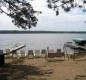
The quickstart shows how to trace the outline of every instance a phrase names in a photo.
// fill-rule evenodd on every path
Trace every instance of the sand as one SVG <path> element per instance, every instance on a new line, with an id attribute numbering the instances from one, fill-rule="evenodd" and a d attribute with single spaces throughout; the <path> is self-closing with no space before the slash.
<path id="1" fill-rule="evenodd" d="M 40 58 L 30 59 L 24 58 L 26 59 L 5 59 L 5 63 L 6 63 L 5 65 L 0 67 L 0 80 L 86 80 L 86 57 L 82 57 L 82 58 L 75 60 L 70 60 L 72 59 L 68 60 L 66 57 L 65 61 L 63 58 L 53 58 L 53 59 L 51 58 L 49 62 L 44 59 L 46 58 Z"/>

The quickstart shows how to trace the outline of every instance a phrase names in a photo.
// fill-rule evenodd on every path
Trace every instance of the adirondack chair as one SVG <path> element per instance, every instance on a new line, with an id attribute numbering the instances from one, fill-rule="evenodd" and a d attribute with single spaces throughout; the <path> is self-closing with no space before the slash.
<path id="1" fill-rule="evenodd" d="M 34 55 L 33 50 L 28 50 L 27 57 L 29 59 L 34 58 Z"/>
<path id="2" fill-rule="evenodd" d="M 34 55 L 35 58 L 40 58 L 41 57 L 41 53 L 40 50 L 35 50 Z"/>
<path id="3" fill-rule="evenodd" d="M 44 58 L 46 57 L 47 53 L 46 49 L 42 49 L 41 52 L 41 57 Z"/>
<path id="4" fill-rule="evenodd" d="M 5 49 L 6 54 L 5 57 L 7 59 L 11 58 L 12 56 L 12 54 L 10 54 L 10 49 Z"/>
<path id="5" fill-rule="evenodd" d="M 20 58 L 23 59 L 25 58 L 25 50 L 20 50 Z"/>

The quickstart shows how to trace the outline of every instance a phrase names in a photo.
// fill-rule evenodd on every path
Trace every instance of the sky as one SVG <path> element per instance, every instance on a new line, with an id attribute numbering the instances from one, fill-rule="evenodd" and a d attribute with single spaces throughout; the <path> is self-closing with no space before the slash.
<path id="1" fill-rule="evenodd" d="M 26 1 L 30 1 L 30 2 L 35 10 L 40 11 L 42 11 L 42 14 L 37 15 L 38 21 L 37 26 L 30 29 L 31 30 L 39 30 L 54 31 L 86 31 L 86 23 L 83 22 L 86 21 L 86 12 L 82 13 L 84 12 L 82 10 L 77 8 L 73 9 L 69 12 L 67 13 L 62 10 L 60 10 L 60 14 L 57 16 L 55 15 L 55 11 L 51 9 L 50 10 L 47 6 L 47 2 L 46 1 L 48 0 L 35 0 L 33 1 L 28 0 Z M 17 28 L 11 21 L 13 20 L 4 14 L 0 14 L 0 30 L 24 30 L 20 28 Z"/>

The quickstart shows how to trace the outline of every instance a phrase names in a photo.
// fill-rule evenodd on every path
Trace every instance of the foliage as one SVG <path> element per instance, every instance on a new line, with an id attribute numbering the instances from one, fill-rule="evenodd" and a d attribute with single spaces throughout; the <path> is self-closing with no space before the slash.
<path id="1" fill-rule="evenodd" d="M 35 27 L 37 23 L 38 19 L 36 18 L 35 13 L 42 13 L 39 11 L 35 11 L 31 5 L 31 4 L 27 2 L 24 0 L 0 0 L 0 13 L 4 13 L 8 16 L 12 18 L 12 22 L 18 27 L 20 27 L 24 29 L 30 28 L 29 29 L 33 26 Z M 4 10 L 5 7 L 6 10 Z"/>
<path id="2" fill-rule="evenodd" d="M 8 16 L 12 18 L 12 22 L 18 27 L 20 27 L 24 29 L 30 28 L 29 29 L 34 26 L 34 28 L 37 24 L 38 19 L 37 18 L 35 14 L 37 13 L 38 14 L 43 13 L 39 11 L 35 11 L 29 2 L 28 2 L 24 0 L 0 0 L 0 13 L 4 13 Z M 62 9 L 66 12 L 68 12 L 73 8 L 78 7 L 79 8 L 83 8 L 83 12 L 86 12 L 85 5 L 86 7 L 86 0 L 81 0 L 82 1 L 83 4 L 82 5 L 76 2 L 79 1 L 81 1 L 79 0 L 47 0 L 49 10 L 50 9 L 54 9 L 56 11 L 56 15 L 58 16 L 60 12 L 58 11 L 61 9 Z M 6 10 L 4 10 L 5 7 Z"/>
<path id="3" fill-rule="evenodd" d="M 81 0 L 82 1 L 81 2 L 79 2 L 80 0 L 51 0 L 47 0 L 48 4 L 48 8 L 50 9 L 54 9 L 56 11 L 56 15 L 59 15 L 59 9 L 63 9 L 65 12 L 69 12 L 71 9 L 72 8 L 78 7 L 79 8 L 83 8 L 83 12 L 86 12 L 85 6 L 86 4 L 86 0 Z M 82 3 L 81 5 L 80 3 L 82 2 Z"/>

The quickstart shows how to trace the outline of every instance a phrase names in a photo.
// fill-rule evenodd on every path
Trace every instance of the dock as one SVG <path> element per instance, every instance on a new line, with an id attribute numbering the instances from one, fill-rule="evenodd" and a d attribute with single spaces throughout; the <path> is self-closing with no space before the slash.
<path id="1" fill-rule="evenodd" d="M 5 64 L 5 55 L 12 53 L 13 54 L 17 52 L 17 50 L 24 48 L 26 45 L 25 44 L 23 45 L 15 46 L 14 48 L 10 48 L 9 47 L 10 51 L 9 53 L 4 53 L 3 50 L 0 50 L 0 66 L 4 64 Z"/>
<path id="2" fill-rule="evenodd" d="M 25 45 L 20 45 L 10 49 L 10 53 L 14 52 L 20 49 L 25 47 L 27 45 L 23 44 Z"/>

